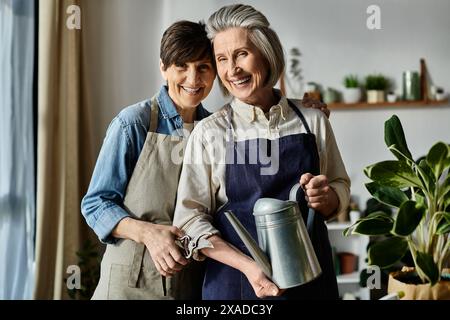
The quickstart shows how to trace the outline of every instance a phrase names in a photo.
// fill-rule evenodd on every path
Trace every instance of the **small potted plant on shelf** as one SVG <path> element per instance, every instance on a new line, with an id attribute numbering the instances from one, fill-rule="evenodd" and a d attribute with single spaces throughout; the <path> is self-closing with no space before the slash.
<path id="1" fill-rule="evenodd" d="M 396 92 L 390 91 L 387 94 L 387 101 L 391 103 L 393 103 L 397 101 L 397 95 L 394 93 Z"/>
<path id="2" fill-rule="evenodd" d="M 414 161 L 408 148 L 400 120 L 395 115 L 385 122 L 385 140 L 388 148 L 397 159 L 380 162 L 365 168 L 364 172 L 373 181 L 365 185 L 375 199 L 394 208 L 396 212 L 395 217 L 382 212 L 374 212 L 359 220 L 344 231 L 344 235 L 355 234 L 386 236 L 386 239 L 371 246 L 368 252 L 369 265 L 376 265 L 382 268 L 389 268 L 405 256 L 409 250 L 412 257 L 413 265 L 401 271 L 389 274 L 388 293 L 403 291 L 406 299 L 450 299 L 450 276 L 449 272 L 450 252 L 450 177 L 449 173 L 450 163 L 450 148 L 448 144 L 440 142 L 433 145 L 424 159 L 418 161 Z"/>
<path id="3" fill-rule="evenodd" d="M 381 103 L 385 101 L 384 95 L 389 83 L 387 78 L 380 74 L 376 74 L 378 75 L 370 75 L 366 77 L 366 81 L 365 86 L 367 93 L 367 102 L 370 103 Z"/>
<path id="4" fill-rule="evenodd" d="M 361 91 L 359 83 L 359 81 L 356 75 L 347 75 L 344 79 L 344 84 L 345 88 L 343 92 L 343 99 L 345 103 L 356 103 L 360 101 L 361 99 Z"/>
<path id="5" fill-rule="evenodd" d="M 441 101 L 446 99 L 444 98 L 446 98 L 444 89 L 439 87 L 439 88 L 436 89 L 436 92 L 435 96 L 437 101 Z"/>

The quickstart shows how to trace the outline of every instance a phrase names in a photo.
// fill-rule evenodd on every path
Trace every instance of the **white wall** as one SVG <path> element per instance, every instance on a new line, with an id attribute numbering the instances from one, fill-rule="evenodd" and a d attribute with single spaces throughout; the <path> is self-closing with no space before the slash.
<path id="1" fill-rule="evenodd" d="M 419 58 L 425 58 L 434 83 L 450 91 L 450 20 L 447 16 L 450 12 L 450 1 L 442 0 L 425 1 L 419 0 L 399 1 L 375 0 L 318 0 L 256 0 L 243 2 L 253 5 L 265 14 L 280 37 L 286 51 L 295 46 L 302 51 L 301 65 L 305 81 L 315 81 L 326 87 L 340 89 L 343 76 L 349 73 L 355 73 L 362 77 L 372 72 L 380 72 L 393 79 L 395 91 L 400 92 L 402 71 L 419 70 Z M 205 20 L 215 9 L 235 1 L 185 0 L 97 0 L 87 1 L 88 5 L 84 12 L 83 30 L 87 36 L 88 61 L 92 85 L 91 102 L 96 111 L 95 144 L 98 151 L 108 123 L 122 107 L 151 96 L 162 83 L 158 69 L 159 43 L 163 30 L 177 19 Z M 398 115 L 403 123 L 410 148 L 415 158 L 425 154 L 436 140 L 450 141 L 450 107 L 434 107 L 412 108 L 404 107 L 396 109 L 333 111 L 331 120 L 342 155 L 353 184 L 352 192 L 359 196 L 362 205 L 369 196 L 362 183 L 366 180 L 362 172 L 363 167 L 391 156 L 384 145 L 383 132 L 384 122 L 394 113 Z M 366 26 L 367 6 L 377 4 L 381 9 L 381 30 L 368 30 Z M 204 104 L 211 110 L 217 109 L 224 101 L 216 87 Z"/>

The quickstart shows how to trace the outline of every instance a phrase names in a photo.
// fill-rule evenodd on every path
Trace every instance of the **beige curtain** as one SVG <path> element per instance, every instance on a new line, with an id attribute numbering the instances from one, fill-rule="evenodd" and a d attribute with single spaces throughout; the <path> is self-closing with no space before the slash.
<path id="1" fill-rule="evenodd" d="M 85 239 L 91 236 L 80 212 L 81 199 L 86 190 L 93 163 L 91 147 L 88 143 L 91 139 L 89 132 L 89 110 L 86 97 L 87 79 L 83 78 L 84 63 L 82 41 L 83 28 L 71 30 L 65 24 L 70 15 L 66 12 L 70 5 L 79 5 L 82 19 L 82 0 L 39 0 L 39 56 L 38 61 L 39 73 L 38 90 L 39 94 L 38 107 L 38 149 L 37 184 L 37 222 L 35 299 L 63 299 L 68 298 L 65 282 L 67 267 L 78 263 L 76 253 Z"/>

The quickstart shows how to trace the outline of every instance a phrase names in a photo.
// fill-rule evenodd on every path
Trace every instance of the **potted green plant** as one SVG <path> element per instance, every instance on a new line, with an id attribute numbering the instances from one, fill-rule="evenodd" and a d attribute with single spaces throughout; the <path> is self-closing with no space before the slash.
<path id="1" fill-rule="evenodd" d="M 404 272 L 390 273 L 388 292 L 403 291 L 406 299 L 420 298 L 425 299 L 450 299 L 450 282 L 447 268 L 450 258 L 450 243 L 449 239 L 450 227 L 450 148 L 448 144 L 440 142 L 433 145 L 424 159 L 417 162 L 413 160 L 411 153 L 408 148 L 400 120 L 394 114 L 385 124 L 385 141 L 389 149 L 397 159 L 379 162 L 365 168 L 364 172 L 372 181 L 366 184 L 366 188 L 374 198 L 396 210 L 396 215 L 392 216 L 380 211 L 374 212 L 359 220 L 344 231 L 344 235 L 357 234 L 380 236 L 387 236 L 386 239 L 371 246 L 368 252 L 368 265 L 376 265 L 382 268 L 387 268 L 395 264 L 409 251 L 414 264 Z"/>
<path id="2" fill-rule="evenodd" d="M 397 96 L 395 92 L 393 91 L 389 91 L 387 94 L 387 101 L 391 103 L 393 103 L 397 101 Z"/>
<path id="3" fill-rule="evenodd" d="M 356 75 L 349 75 L 345 76 L 343 81 L 345 89 L 344 88 L 343 95 L 343 99 L 345 103 L 356 103 L 360 101 L 361 99 L 361 93 L 359 81 Z"/>
<path id="4" fill-rule="evenodd" d="M 365 86 L 367 93 L 367 103 L 380 103 L 385 101 L 384 96 L 385 90 L 388 88 L 389 82 L 387 78 L 380 74 L 373 74 L 375 75 L 370 75 L 366 77 Z"/>
<path id="5" fill-rule="evenodd" d="M 437 101 L 440 101 L 445 100 L 446 96 L 445 97 L 445 92 L 443 88 L 437 88 L 436 90 L 436 94 L 435 96 Z"/>

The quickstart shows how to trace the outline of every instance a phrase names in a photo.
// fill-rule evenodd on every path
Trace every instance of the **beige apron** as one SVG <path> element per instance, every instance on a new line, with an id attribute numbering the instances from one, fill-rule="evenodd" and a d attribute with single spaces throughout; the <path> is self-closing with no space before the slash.
<path id="1" fill-rule="evenodd" d="M 203 275 L 200 263 L 195 261 L 191 262 L 186 268 L 167 279 L 161 276 L 155 266 L 146 247 L 131 240 L 120 239 L 116 244 L 107 246 L 101 265 L 100 280 L 92 299 L 200 299 Z M 153 97 L 151 107 L 151 120 L 149 131 L 141 153 L 128 185 L 124 201 L 124 207 L 133 217 L 156 224 L 171 225 L 175 207 L 176 195 L 181 168 L 181 164 L 175 164 L 171 157 L 172 151 L 176 148 L 182 152 L 187 140 L 182 137 L 173 136 L 156 133 L 158 118 L 158 103 Z"/>

